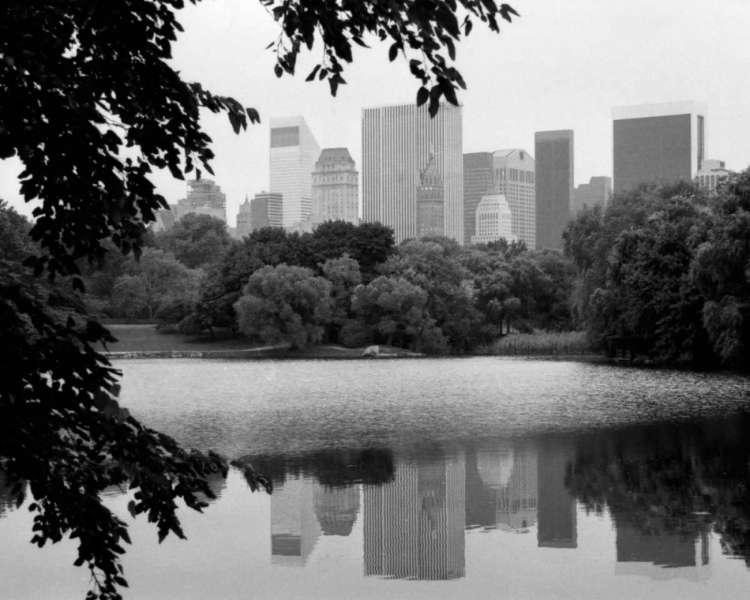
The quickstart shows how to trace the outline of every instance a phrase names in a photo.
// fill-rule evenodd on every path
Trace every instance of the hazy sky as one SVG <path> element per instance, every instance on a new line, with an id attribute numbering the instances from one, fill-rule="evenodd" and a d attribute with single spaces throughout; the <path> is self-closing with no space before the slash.
<path id="1" fill-rule="evenodd" d="M 749 0 L 572 0 L 507 0 L 522 15 L 511 24 L 503 22 L 499 36 L 476 24 L 469 38 L 458 46 L 458 65 L 469 88 L 458 97 L 463 105 L 463 152 L 474 152 L 519 147 L 534 153 L 534 132 L 549 129 L 575 130 L 575 184 L 612 172 L 612 106 L 690 100 L 707 103 L 707 158 L 726 160 L 729 168 L 739 170 L 750 164 L 750 4 Z M 361 108 L 414 102 L 418 85 L 403 59 L 388 63 L 388 45 L 373 40 L 371 50 L 358 49 L 335 99 L 330 96 L 327 82 L 305 83 L 304 79 L 322 50 L 319 44 L 299 63 L 297 76 L 277 79 L 273 72 L 274 54 L 264 48 L 277 37 L 277 25 L 256 0 L 205 0 L 196 7 L 188 5 L 180 19 L 186 31 L 174 47 L 174 65 L 187 80 L 199 80 L 214 93 L 231 96 L 260 111 L 262 122 L 236 137 L 225 116 L 205 115 L 204 126 L 215 142 L 214 178 L 227 195 L 229 225 L 234 225 L 238 205 L 249 195 L 268 189 L 269 117 L 304 115 L 321 147 L 347 146 L 361 171 Z M 22 210 L 18 189 L 19 162 L 13 160 L 0 162 L 0 195 Z M 160 191 L 173 203 L 185 195 L 185 184 L 164 173 L 155 178 Z"/>

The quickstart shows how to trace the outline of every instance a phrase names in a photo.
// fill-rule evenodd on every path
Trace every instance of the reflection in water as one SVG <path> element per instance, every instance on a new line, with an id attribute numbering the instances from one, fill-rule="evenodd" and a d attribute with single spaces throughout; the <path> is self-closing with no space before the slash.
<path id="1" fill-rule="evenodd" d="M 397 469 L 394 482 L 380 486 L 368 486 L 364 492 L 364 574 L 403 579 L 428 580 L 445 580 L 463 577 L 465 573 L 464 531 L 465 507 L 465 471 L 463 457 L 437 457 L 433 459 L 401 463 Z"/>
<path id="2" fill-rule="evenodd" d="M 567 445 L 552 445 L 548 443 L 542 443 L 539 452 L 539 468 L 538 472 L 539 488 L 539 522 L 537 534 L 538 546 L 548 548 L 577 548 L 577 534 L 576 507 L 574 498 L 566 487 L 565 482 L 568 465 L 572 457 L 572 450 Z"/>
<path id="3" fill-rule="evenodd" d="M 272 564 L 301 567 L 305 565 L 321 533 L 321 529 L 314 509 L 314 491 L 318 484 L 312 480 L 294 477 L 286 480 L 283 484 L 276 486 L 271 498 L 271 542 Z"/>
<path id="4" fill-rule="evenodd" d="M 341 487 L 335 488 L 326 486 L 316 485 L 314 489 L 314 507 L 317 518 L 324 535 L 337 536 L 348 536 L 351 532 L 360 508 L 360 495 L 358 486 Z"/>

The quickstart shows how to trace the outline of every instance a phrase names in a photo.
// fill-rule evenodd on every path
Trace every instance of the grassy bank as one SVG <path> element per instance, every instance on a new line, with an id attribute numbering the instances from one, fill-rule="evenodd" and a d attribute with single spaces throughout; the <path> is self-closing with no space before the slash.
<path id="1" fill-rule="evenodd" d="M 539 332 L 530 334 L 510 334 L 497 341 L 486 349 L 486 354 L 500 356 L 578 356 L 594 354 L 589 348 L 584 332 Z"/>
<path id="2" fill-rule="evenodd" d="M 229 330 L 216 330 L 213 338 L 209 332 L 188 335 L 179 333 L 162 333 L 156 330 L 156 326 L 152 324 L 106 324 L 109 330 L 119 341 L 106 347 L 108 352 L 153 352 L 243 350 L 259 346 L 243 336 L 233 336 Z"/>

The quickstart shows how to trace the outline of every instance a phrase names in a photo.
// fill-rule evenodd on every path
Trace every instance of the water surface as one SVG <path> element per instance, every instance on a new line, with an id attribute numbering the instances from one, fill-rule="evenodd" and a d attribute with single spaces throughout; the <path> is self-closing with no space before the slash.
<path id="1" fill-rule="evenodd" d="M 127 496 L 119 490 L 105 490 L 106 503 L 131 525 L 133 542 L 124 562 L 131 588 L 125 598 L 456 598 L 693 598 L 742 596 L 750 585 L 750 441 L 747 436 L 748 379 L 735 375 L 635 369 L 583 363 L 490 358 L 434 360 L 288 361 L 134 360 L 117 364 L 124 370 L 123 403 L 139 418 L 190 446 L 248 458 L 275 483 L 273 495 L 251 493 L 240 471 L 210 482 L 218 497 L 203 515 L 182 510 L 188 542 L 169 539 L 159 546 L 154 528 L 126 513 Z M 0 537 L 8 548 L 0 565 L 0 580 L 11 598 L 83 598 L 88 584 L 86 571 L 72 567 L 76 548 L 68 542 L 40 550 L 28 543 L 32 517 L 6 489 L 0 496 Z"/>

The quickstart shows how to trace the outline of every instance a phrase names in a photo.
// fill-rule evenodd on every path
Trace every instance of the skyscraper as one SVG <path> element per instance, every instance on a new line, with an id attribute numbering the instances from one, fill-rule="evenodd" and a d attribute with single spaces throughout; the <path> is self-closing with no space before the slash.
<path id="1" fill-rule="evenodd" d="M 282 223 L 284 227 L 291 227 L 312 213 L 312 173 L 315 168 L 315 163 L 320 155 L 320 149 L 304 118 L 298 117 L 272 118 L 270 124 L 270 191 L 283 195 L 283 216 Z"/>
<path id="2" fill-rule="evenodd" d="M 536 245 L 536 187 L 535 160 L 524 149 L 507 149 L 496 151 L 493 155 L 495 182 L 497 192 L 505 196 L 511 211 L 512 221 L 512 234 L 525 243 L 529 249 L 534 249 Z"/>
<path id="3" fill-rule="evenodd" d="M 188 181 L 188 190 L 187 197 L 179 200 L 175 212 L 175 219 L 179 220 L 186 214 L 190 213 L 205 214 L 212 216 L 226 222 L 226 195 L 221 191 L 221 187 L 215 184 L 214 181 L 206 179 Z"/>
<path id="4" fill-rule="evenodd" d="M 322 151 L 316 163 L 312 176 L 312 218 L 314 222 L 318 223 L 328 220 L 341 220 L 353 223 L 358 223 L 358 175 L 355 164 L 347 148 L 327 148 Z"/>
<path id="5" fill-rule="evenodd" d="M 692 180 L 699 169 L 706 154 L 705 123 L 707 110 L 705 105 L 695 102 L 674 102 L 613 108 L 613 138 L 614 192 L 633 188 L 640 183 L 665 183 L 680 180 Z"/>
<path id="6" fill-rule="evenodd" d="M 535 134 L 536 171 L 536 239 L 535 248 L 540 251 L 546 248 L 559 249 L 562 245 L 562 233 L 570 218 L 570 208 L 574 187 L 574 134 L 572 130 L 542 131 Z"/>
<path id="7" fill-rule="evenodd" d="M 426 236 L 444 236 L 444 189 L 440 175 L 437 170 L 434 157 L 431 153 L 428 164 L 420 174 L 420 180 L 417 192 L 417 209 L 418 234 L 419 239 Z"/>
<path id="8" fill-rule="evenodd" d="M 604 206 L 608 201 L 612 191 L 612 181 L 610 177 L 602 176 L 598 177 L 591 177 L 588 184 L 581 184 L 575 188 L 570 208 L 571 216 L 573 216 L 585 206 L 592 207 L 598 205 Z"/>
<path id="9" fill-rule="evenodd" d="M 362 118 L 363 170 L 363 220 L 370 222 L 378 222 L 394 228 L 397 242 L 418 236 L 417 192 L 421 170 L 427 163 L 432 152 L 435 157 L 436 169 L 442 179 L 444 192 L 444 235 L 463 244 L 463 205 L 462 108 L 447 104 L 443 105 L 435 118 L 430 118 L 426 106 L 419 107 L 408 105 L 364 109 Z"/>
<path id="10" fill-rule="evenodd" d="M 493 152 L 478 152 L 463 154 L 463 200 L 464 222 L 464 242 L 469 244 L 476 232 L 476 222 L 475 213 L 483 195 L 495 189 L 494 162 Z"/>
<path id="11" fill-rule="evenodd" d="M 476 224 L 475 229 L 476 233 L 471 238 L 471 244 L 489 243 L 503 238 L 508 242 L 516 241 L 516 237 L 512 233 L 512 218 L 511 211 L 504 195 L 491 193 L 483 196 L 475 212 Z"/>
<path id="12" fill-rule="evenodd" d="M 704 159 L 700 169 L 696 174 L 694 180 L 697 185 L 704 189 L 711 191 L 715 190 L 718 184 L 729 176 L 732 172 L 725 167 L 725 161 Z"/>

